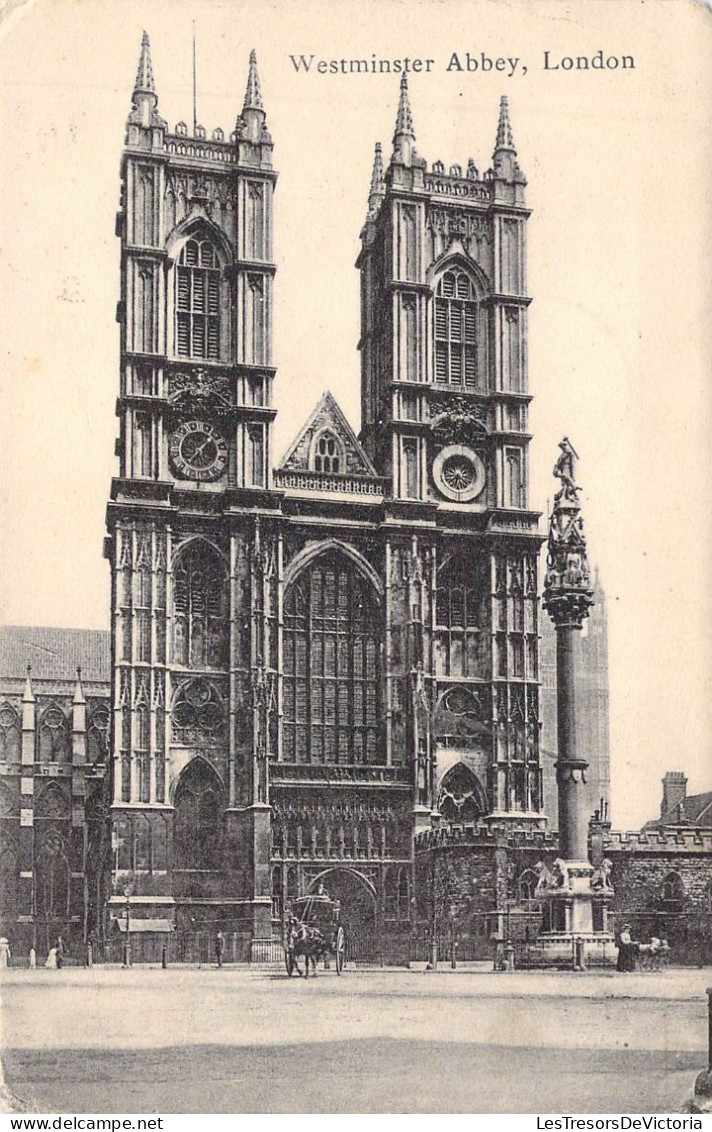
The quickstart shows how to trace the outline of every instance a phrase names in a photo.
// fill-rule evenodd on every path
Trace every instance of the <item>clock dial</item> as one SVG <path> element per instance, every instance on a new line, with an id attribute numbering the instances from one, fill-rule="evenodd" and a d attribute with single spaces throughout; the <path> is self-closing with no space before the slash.
<path id="1" fill-rule="evenodd" d="M 200 481 L 211 481 L 220 478 L 226 466 L 228 453 L 227 444 L 224 438 L 214 426 L 203 421 L 193 420 L 182 423 L 172 434 L 169 448 L 171 461 L 176 472 L 182 477 Z"/>
<path id="2" fill-rule="evenodd" d="M 472 501 L 481 494 L 486 482 L 486 474 L 483 462 L 474 450 L 462 445 L 449 445 L 438 454 L 433 463 L 433 479 L 440 493 L 446 498 L 460 503 Z"/>

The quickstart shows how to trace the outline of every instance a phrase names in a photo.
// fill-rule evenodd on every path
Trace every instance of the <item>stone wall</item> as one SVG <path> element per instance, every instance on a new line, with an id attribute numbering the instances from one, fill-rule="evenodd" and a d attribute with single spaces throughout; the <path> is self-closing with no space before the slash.
<path id="1" fill-rule="evenodd" d="M 416 950 L 418 958 L 429 958 L 434 934 L 440 959 L 449 959 L 454 938 L 459 959 L 489 959 L 494 953 L 493 935 L 504 935 L 515 941 L 532 941 L 545 926 L 540 905 L 533 897 L 536 864 L 543 859 L 550 869 L 558 852 L 556 839 L 541 831 L 489 830 L 485 823 L 429 831 L 416 838 L 415 871 L 416 913 Z M 591 849 L 595 865 L 604 857 L 611 859 L 615 893 L 607 923 L 613 933 L 629 922 L 634 939 L 648 943 L 653 935 L 669 940 L 672 963 L 690 965 L 712 963 L 712 831 L 700 832 L 661 831 L 625 834 L 594 830 Z M 596 927 L 603 927 L 601 908 L 595 908 Z"/>

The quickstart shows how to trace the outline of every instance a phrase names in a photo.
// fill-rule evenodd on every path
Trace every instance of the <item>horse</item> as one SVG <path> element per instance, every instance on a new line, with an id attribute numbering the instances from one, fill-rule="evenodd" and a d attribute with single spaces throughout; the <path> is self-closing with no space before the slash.
<path id="1" fill-rule="evenodd" d="M 641 970 L 659 970 L 668 961 L 670 948 L 667 939 L 662 939 L 652 936 L 649 944 L 638 944 L 637 949 L 637 956 Z"/>
<path id="2" fill-rule="evenodd" d="M 314 978 L 317 973 L 317 959 L 322 958 L 326 950 L 326 941 L 321 931 L 317 928 L 303 922 L 293 916 L 287 921 L 286 938 L 286 947 L 288 951 L 294 958 L 295 969 L 299 972 L 297 957 L 304 956 L 305 962 L 304 978 L 309 978 L 309 967 L 311 962 Z"/>

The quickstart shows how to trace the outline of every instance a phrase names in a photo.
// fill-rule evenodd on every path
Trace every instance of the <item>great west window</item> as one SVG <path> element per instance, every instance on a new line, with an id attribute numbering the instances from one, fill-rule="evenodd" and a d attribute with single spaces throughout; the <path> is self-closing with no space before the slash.
<path id="1" fill-rule="evenodd" d="M 200 241 L 191 238 L 185 245 L 180 255 L 177 271 L 176 290 L 176 352 L 179 356 L 215 360 L 219 359 L 219 305 L 220 271 L 215 247 L 208 240 Z"/>
<path id="2" fill-rule="evenodd" d="M 380 636 L 377 600 L 368 583 L 350 563 L 338 557 L 320 559 L 302 573 L 288 591 L 285 598 L 283 759 L 288 762 L 373 763 L 380 761 L 378 738 L 379 702 L 379 656 Z"/>

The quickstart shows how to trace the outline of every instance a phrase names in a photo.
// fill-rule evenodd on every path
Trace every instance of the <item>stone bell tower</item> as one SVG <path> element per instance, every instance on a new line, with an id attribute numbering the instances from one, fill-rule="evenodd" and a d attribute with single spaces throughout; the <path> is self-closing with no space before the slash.
<path id="1" fill-rule="evenodd" d="M 148 36 L 144 32 L 121 164 L 121 205 L 116 224 L 121 246 L 119 437 L 119 470 L 108 505 L 106 551 L 112 570 L 112 644 L 113 888 L 108 917 L 120 930 L 124 918 L 151 920 L 158 931 L 180 928 L 243 929 L 254 937 L 269 936 L 269 868 L 266 757 L 275 740 L 269 716 L 274 700 L 274 641 L 276 549 L 270 533 L 272 388 L 275 373 L 272 356 L 272 201 L 276 177 L 254 51 L 250 56 L 246 95 L 232 135 L 179 123 L 172 132 L 159 114 Z"/>
<path id="2" fill-rule="evenodd" d="M 419 786 L 417 793 L 423 815 L 439 808 L 460 821 L 482 816 L 506 823 L 541 823 L 542 815 L 539 745 L 537 563 L 541 539 L 528 496 L 529 404 L 527 354 L 526 181 L 517 159 L 506 97 L 501 100 L 491 167 L 481 175 L 472 157 L 463 165 L 428 164 L 417 152 L 407 81 L 403 75 L 390 157 L 385 167 L 382 148 L 377 144 L 358 264 L 361 274 L 362 442 L 389 494 L 389 649 L 392 728 L 398 723 L 398 705 L 405 703 L 411 713 L 402 742 L 417 751 Z M 404 677 L 410 687 L 406 696 L 399 691 Z"/>

